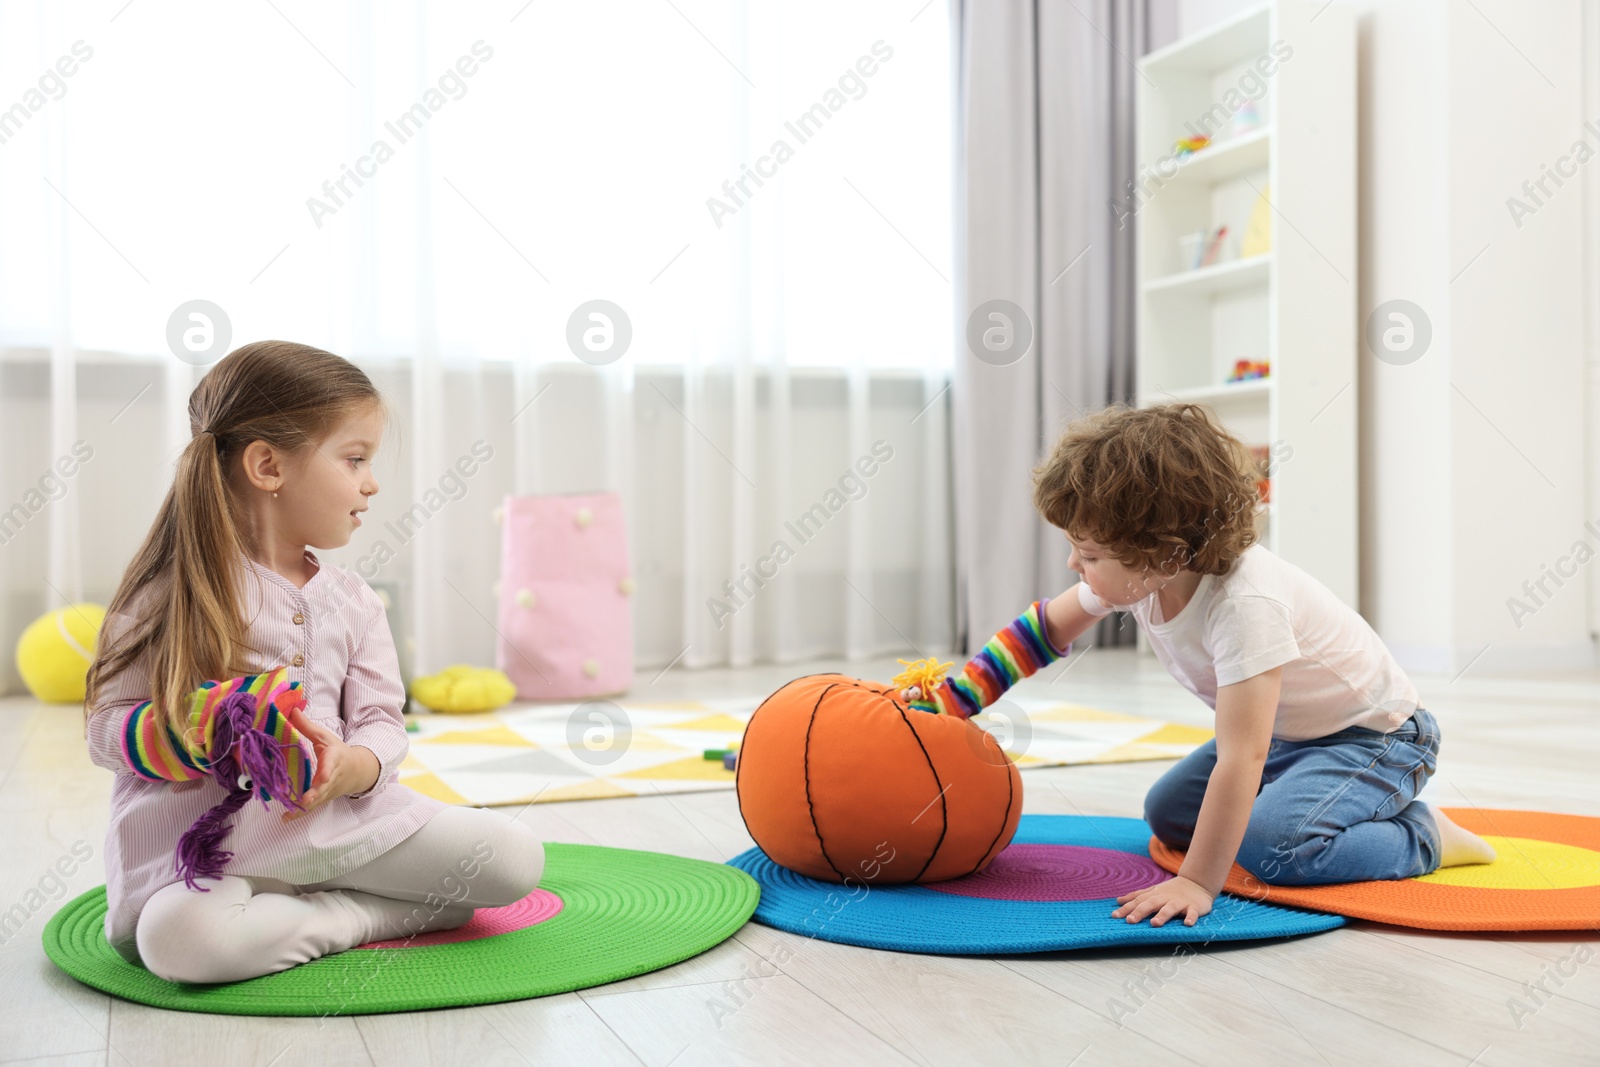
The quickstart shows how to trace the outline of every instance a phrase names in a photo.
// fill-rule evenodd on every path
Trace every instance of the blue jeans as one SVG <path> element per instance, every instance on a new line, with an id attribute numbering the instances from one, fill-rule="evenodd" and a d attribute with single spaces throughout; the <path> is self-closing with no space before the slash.
<path id="1" fill-rule="evenodd" d="M 1388 735 L 1357 726 L 1307 741 L 1272 740 L 1260 784 L 1236 862 L 1263 882 L 1276 885 L 1314 885 L 1378 879 L 1399 879 L 1429 873 L 1438 867 L 1441 852 L 1437 827 L 1423 805 L 1411 803 L 1435 770 L 1440 735 L 1435 718 L 1420 706 L 1404 724 Z M 1205 790 L 1217 761 L 1214 739 L 1175 764 L 1152 786 L 1145 800 L 1145 818 L 1156 838 L 1177 849 L 1189 848 Z"/>

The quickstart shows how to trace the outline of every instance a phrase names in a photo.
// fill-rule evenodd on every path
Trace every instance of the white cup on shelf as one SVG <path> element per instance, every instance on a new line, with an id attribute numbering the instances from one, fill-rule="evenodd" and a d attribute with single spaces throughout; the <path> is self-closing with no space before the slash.
<path id="1" fill-rule="evenodd" d="M 1181 235 L 1178 239 L 1179 253 L 1181 270 L 1192 270 L 1197 268 L 1204 249 L 1208 234 L 1202 230 L 1193 233 Z"/>

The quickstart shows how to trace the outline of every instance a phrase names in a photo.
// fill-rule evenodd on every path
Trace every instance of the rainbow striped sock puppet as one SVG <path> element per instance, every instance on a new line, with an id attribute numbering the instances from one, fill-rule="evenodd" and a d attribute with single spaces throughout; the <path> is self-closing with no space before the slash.
<path id="1" fill-rule="evenodd" d="M 1047 636 L 1044 621 L 1045 599 L 1034 602 L 1023 614 L 991 638 L 955 678 L 945 678 L 945 672 L 953 663 L 940 664 L 935 657 L 920 661 L 899 660 L 907 669 L 893 679 L 892 684 L 899 690 L 914 688 L 919 692 L 909 703 L 919 711 L 969 718 L 995 702 L 1016 683 L 1070 653 L 1072 646 L 1058 652 Z"/>
<path id="2" fill-rule="evenodd" d="M 287 715 L 307 704 L 299 682 L 288 682 L 286 666 L 265 673 L 203 683 L 189 695 L 189 724 L 181 738 L 157 715 L 152 701 L 146 700 L 128 711 L 121 732 L 123 757 L 136 775 L 151 781 L 187 782 L 211 775 L 222 785 L 228 796 L 203 815 L 179 838 L 174 865 L 188 888 L 209 891 L 195 880 L 220 876 L 232 854 L 221 847 L 231 829 L 230 819 L 254 795 L 265 807 L 275 798 L 287 809 L 302 810 L 299 800 L 313 780 L 309 749 Z"/>

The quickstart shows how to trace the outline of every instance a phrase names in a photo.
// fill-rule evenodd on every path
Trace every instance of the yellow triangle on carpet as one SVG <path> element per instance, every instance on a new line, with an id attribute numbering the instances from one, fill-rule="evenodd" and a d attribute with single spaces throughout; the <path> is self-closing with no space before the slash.
<path id="1" fill-rule="evenodd" d="M 746 721 L 735 718 L 726 714 L 715 714 L 695 719 L 661 725 L 659 729 L 672 729 L 730 733 L 737 737 L 742 735 L 747 725 Z"/>
<path id="2" fill-rule="evenodd" d="M 708 712 L 712 710 L 710 706 L 698 701 L 676 701 L 678 702 L 628 703 L 626 707 L 644 711 L 670 711 L 674 710 Z"/>
<path id="3" fill-rule="evenodd" d="M 611 776 L 620 779 L 657 779 L 722 781 L 731 782 L 735 780 L 735 773 L 724 769 L 720 761 L 705 759 L 699 755 Z"/>
<path id="4" fill-rule="evenodd" d="M 683 751 L 686 746 L 682 744 L 663 739 L 642 728 L 636 728 L 627 735 L 626 742 L 626 750 L 651 751 Z"/>
<path id="5" fill-rule="evenodd" d="M 637 796 L 639 793 L 624 788 L 604 779 L 596 779 L 591 781 L 572 784 L 544 790 L 536 795 L 539 802 L 567 800 L 596 799 L 629 796 Z M 504 803 L 516 803 L 527 802 L 527 798 L 521 801 L 509 801 Z"/>
<path id="6" fill-rule="evenodd" d="M 407 717 L 418 724 L 420 729 L 426 728 L 430 723 L 442 726 L 447 723 L 454 728 L 471 729 L 491 726 L 501 721 L 499 711 L 460 713 L 426 711 L 412 714 Z M 510 710 L 510 707 L 499 710 Z"/>
<path id="7" fill-rule="evenodd" d="M 436 775 L 430 772 L 400 777 L 400 783 L 426 796 L 454 805 L 471 805 L 468 800 L 445 783 Z"/>
<path id="8" fill-rule="evenodd" d="M 1173 723 L 1168 723 L 1154 731 L 1134 739 L 1134 743 L 1191 746 L 1202 744 L 1214 738 L 1214 731 L 1205 728 Z"/>
<path id="9" fill-rule="evenodd" d="M 497 724 L 478 730 L 454 730 L 431 736 L 420 736 L 413 739 L 413 743 L 499 745 L 513 747 L 539 747 L 534 743 L 503 724 Z"/>
<path id="10" fill-rule="evenodd" d="M 1028 717 L 1037 721 L 1121 722 L 1135 722 L 1150 721 L 1144 717 L 1106 711 L 1079 705 L 1064 704 L 1037 713 L 1033 713 Z"/>
<path id="11" fill-rule="evenodd" d="M 654 733 L 642 728 L 636 728 L 623 735 L 620 740 L 614 737 L 605 745 L 596 746 L 595 751 L 606 751 L 619 746 L 623 751 L 666 752 L 683 752 L 688 746 L 658 737 Z M 567 746 L 557 745 L 549 746 L 556 751 L 560 751 Z"/>
<path id="12" fill-rule="evenodd" d="M 1129 762 L 1151 760 L 1172 760 L 1175 756 L 1169 749 L 1155 745 L 1145 744 L 1135 741 L 1116 746 L 1097 755 L 1078 761 L 1084 763 L 1100 763 Z"/>

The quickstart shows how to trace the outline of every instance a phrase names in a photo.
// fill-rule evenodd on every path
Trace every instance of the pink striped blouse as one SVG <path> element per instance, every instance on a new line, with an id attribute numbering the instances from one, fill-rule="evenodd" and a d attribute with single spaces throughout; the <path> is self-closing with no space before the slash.
<path id="1" fill-rule="evenodd" d="M 396 782 L 396 773 L 409 748 L 402 715 L 405 695 L 382 602 L 362 578 L 345 568 L 321 563 L 308 548 L 304 554 L 316 571 L 303 588 L 259 564 L 240 557 L 240 589 L 248 626 L 247 641 L 264 654 L 245 661 L 257 672 L 284 665 L 307 692 L 307 714 L 351 744 L 367 747 L 378 757 L 382 768 L 373 789 L 357 796 L 333 798 L 307 816 L 284 825 L 281 806 L 251 801 L 232 818 L 233 829 L 223 846 L 234 853 L 224 873 L 271 878 L 298 885 L 328 880 L 373 860 L 425 825 L 444 804 Z M 89 720 L 88 741 L 92 761 L 116 773 L 105 850 L 108 902 L 105 935 L 123 957 L 135 959 L 134 931 L 138 914 L 152 894 L 178 879 L 173 862 L 178 837 L 227 793 L 210 776 L 186 788 L 136 777 L 123 760 L 119 732 L 127 711 L 151 695 L 147 671 L 137 663 L 108 683 Z M 116 636 L 130 621 L 121 613 L 105 619 L 103 641 Z"/>

